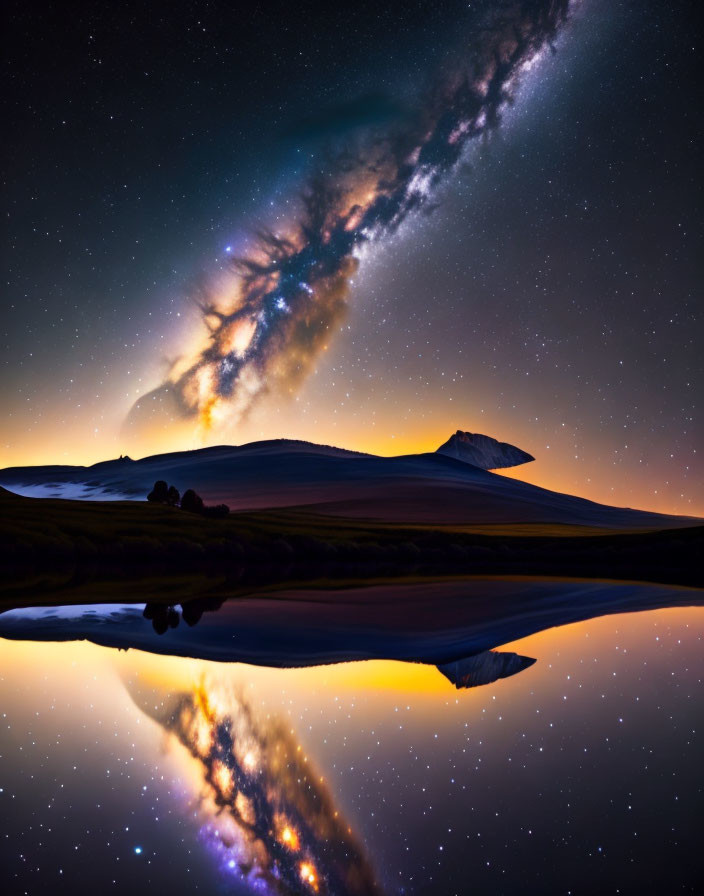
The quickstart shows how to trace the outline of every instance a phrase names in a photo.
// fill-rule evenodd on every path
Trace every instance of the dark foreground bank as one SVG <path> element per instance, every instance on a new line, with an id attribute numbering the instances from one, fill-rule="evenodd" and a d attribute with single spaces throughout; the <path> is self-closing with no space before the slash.
<path id="1" fill-rule="evenodd" d="M 308 583 L 323 580 L 345 585 L 359 580 L 477 575 L 500 576 L 569 577 L 624 580 L 699 587 L 703 585 L 704 526 L 659 531 L 607 532 L 571 526 L 461 528 L 450 526 L 397 525 L 321 516 L 301 511 L 273 511 L 230 514 L 226 519 L 208 519 L 173 508 L 138 502 L 105 503 L 25 498 L 0 491 L 0 561 L 4 572 L 0 586 L 0 607 L 107 600 L 155 601 L 171 604 L 206 595 L 235 596 L 257 586 Z"/>

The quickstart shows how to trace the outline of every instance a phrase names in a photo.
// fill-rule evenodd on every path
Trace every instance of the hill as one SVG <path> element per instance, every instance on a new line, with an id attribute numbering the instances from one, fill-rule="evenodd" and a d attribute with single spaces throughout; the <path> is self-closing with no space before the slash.
<path id="1" fill-rule="evenodd" d="M 454 526 L 561 525 L 617 529 L 660 529 L 697 524 L 697 520 L 604 505 L 548 490 L 499 475 L 440 452 L 384 458 L 338 448 L 282 439 L 157 455 L 137 460 L 122 458 L 84 467 L 46 466 L 0 469 L 0 486 L 28 496 L 92 499 L 144 499 L 156 480 L 164 479 L 181 491 L 193 487 L 209 504 L 225 503 L 237 511 L 295 508 L 318 514 L 383 522 Z"/>

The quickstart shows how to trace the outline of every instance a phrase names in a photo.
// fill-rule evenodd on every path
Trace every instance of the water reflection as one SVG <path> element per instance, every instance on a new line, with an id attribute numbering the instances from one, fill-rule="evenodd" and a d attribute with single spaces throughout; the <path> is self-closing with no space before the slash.
<path id="1" fill-rule="evenodd" d="M 521 656 L 512 652 L 485 651 L 479 654 L 438 665 L 438 670 L 458 689 L 477 687 L 493 683 L 500 679 L 510 677 L 530 667 L 536 662 L 535 658 Z"/>
<path id="2" fill-rule="evenodd" d="M 142 686 L 137 677 L 126 682 L 129 693 L 140 708 L 181 743 L 198 765 L 200 808 L 206 819 L 201 832 L 206 843 L 223 871 L 271 894 L 299 894 L 312 893 L 369 896 L 380 893 L 371 865 L 346 819 L 335 806 L 334 796 L 309 759 L 294 732 L 279 715 L 261 714 L 244 694 L 204 677 L 189 690 L 172 693 Z M 459 689 L 485 685 L 513 675 L 533 664 L 536 660 L 513 653 L 488 652 L 437 667 L 439 671 Z"/>
<path id="3" fill-rule="evenodd" d="M 221 867 L 255 887 L 274 894 L 312 893 L 369 896 L 379 893 L 370 864 L 347 822 L 335 807 L 333 797 L 321 775 L 315 771 L 292 729 L 277 715 L 259 715 L 250 701 L 244 696 L 204 678 L 189 691 L 159 695 L 155 701 L 152 689 L 143 694 L 133 684 L 129 689 L 138 705 L 168 732 L 172 733 L 198 763 L 203 795 L 201 807 L 207 818 L 205 829 L 210 849 L 218 856 Z"/>
<path id="4" fill-rule="evenodd" d="M 513 675 L 528 668 L 537 661 L 533 658 L 520 656 L 514 653 L 505 653 L 489 650 L 436 665 L 438 669 L 457 689 L 482 686 Z M 162 636 L 169 630 L 177 627 L 182 616 L 187 625 L 192 626 L 199 622 L 204 612 L 220 610 L 224 603 L 224 599 L 206 598 L 197 598 L 183 604 L 182 611 L 179 605 L 172 605 L 147 602 L 142 614 L 145 619 L 150 620 L 155 633 Z"/>
<path id="5" fill-rule="evenodd" d="M 117 893 L 314 893 L 453 894 L 467 892 L 693 892 L 704 871 L 699 841 L 701 829 L 704 609 L 681 608 L 603 618 L 538 633 L 486 655 L 435 665 L 374 661 L 295 669 L 273 669 L 108 650 L 88 644 L 0 642 L 0 865 L 10 893 L 73 893 L 102 889 Z M 456 690 L 447 673 L 460 681 L 483 686 Z M 510 676 L 484 684 L 497 669 Z"/>
<path id="6" fill-rule="evenodd" d="M 186 601 L 181 605 L 177 605 L 147 601 L 144 607 L 143 614 L 144 618 L 150 620 L 156 634 L 163 635 L 170 629 L 177 628 L 182 617 L 185 624 L 192 627 L 198 624 L 205 612 L 213 612 L 219 610 L 225 602 L 226 598 L 222 597 L 203 596 Z"/>
<path id="7" fill-rule="evenodd" d="M 0 613 L 0 637 L 39 640 L 71 640 L 85 638 L 106 646 L 143 649 L 158 653 L 279 667 L 305 666 L 365 659 L 394 659 L 442 666 L 480 654 L 542 630 L 601 615 L 671 606 L 696 606 L 704 603 L 704 590 L 666 585 L 582 580 L 476 577 L 435 581 L 374 583 L 335 589 L 285 589 L 245 594 L 228 601 L 219 596 L 186 601 L 180 607 L 164 604 L 117 604 L 19 608 Z"/>

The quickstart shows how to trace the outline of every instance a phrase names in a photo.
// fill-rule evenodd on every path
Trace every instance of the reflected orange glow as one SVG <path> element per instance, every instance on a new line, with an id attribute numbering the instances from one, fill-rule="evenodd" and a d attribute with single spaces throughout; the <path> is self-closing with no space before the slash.
<path id="1" fill-rule="evenodd" d="M 246 689 L 256 683 L 257 693 L 270 696 L 304 687 L 313 700 L 340 693 L 365 694 L 371 700 L 387 701 L 389 692 L 435 698 L 441 697 L 468 701 L 487 693 L 488 687 L 457 692 L 435 666 L 393 661 L 354 662 L 297 669 L 280 669 L 233 664 L 221 665 L 214 662 L 148 654 L 137 650 L 121 653 L 86 642 L 42 643 L 1 640 L 3 660 L 11 665 L 17 675 L 31 680 L 37 673 L 37 650 L 41 651 L 43 669 L 52 666 L 54 678 L 62 685 L 82 680 L 90 669 L 128 676 L 138 673 L 141 680 L 157 688 L 173 690 L 188 687 L 206 671 L 213 677 L 243 682 Z M 513 679 L 497 682 L 491 689 L 509 688 L 518 682 L 550 674 L 544 659 L 558 650 L 564 654 L 582 647 L 585 636 L 596 649 L 612 638 L 614 629 L 620 627 L 634 635 L 652 631 L 653 623 L 663 620 L 676 625 L 685 624 L 695 618 L 704 620 L 704 608 L 680 607 L 636 613 L 607 616 L 543 631 L 496 648 L 536 657 L 539 662 Z M 192 721 L 195 739 L 203 753 L 209 748 L 208 719 L 215 717 L 210 697 L 202 687 L 197 689 L 199 713 Z M 258 761 L 255 750 L 249 744 L 242 755 L 242 764 L 255 771 Z M 122 687 L 116 675 L 115 688 Z"/>

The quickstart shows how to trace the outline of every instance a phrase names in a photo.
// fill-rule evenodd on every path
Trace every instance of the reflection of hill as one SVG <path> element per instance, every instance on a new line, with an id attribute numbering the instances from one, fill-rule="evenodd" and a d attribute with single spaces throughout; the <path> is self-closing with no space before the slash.
<path id="1" fill-rule="evenodd" d="M 517 674 L 535 663 L 536 659 L 509 652 L 485 651 L 479 654 L 450 662 L 438 665 L 439 671 L 454 684 L 457 689 L 468 688 L 484 685 Z"/>
<path id="2" fill-rule="evenodd" d="M 511 658 L 482 659 L 475 668 L 465 660 L 545 629 L 608 614 L 704 603 L 704 590 L 637 583 L 569 580 L 507 579 L 472 577 L 464 579 L 416 582 L 374 583 L 365 587 L 301 589 L 284 588 L 274 591 L 251 591 L 225 603 L 218 611 L 204 613 L 196 626 L 180 623 L 159 635 L 138 605 L 119 604 L 17 609 L 0 614 L 0 637 L 40 640 L 71 640 L 84 637 L 106 646 L 139 648 L 157 653 L 276 666 L 302 666 L 359 659 L 393 659 L 441 665 L 443 674 L 472 682 L 497 672 L 501 675 L 511 672 Z M 500 663 L 490 670 L 490 662 Z"/>

